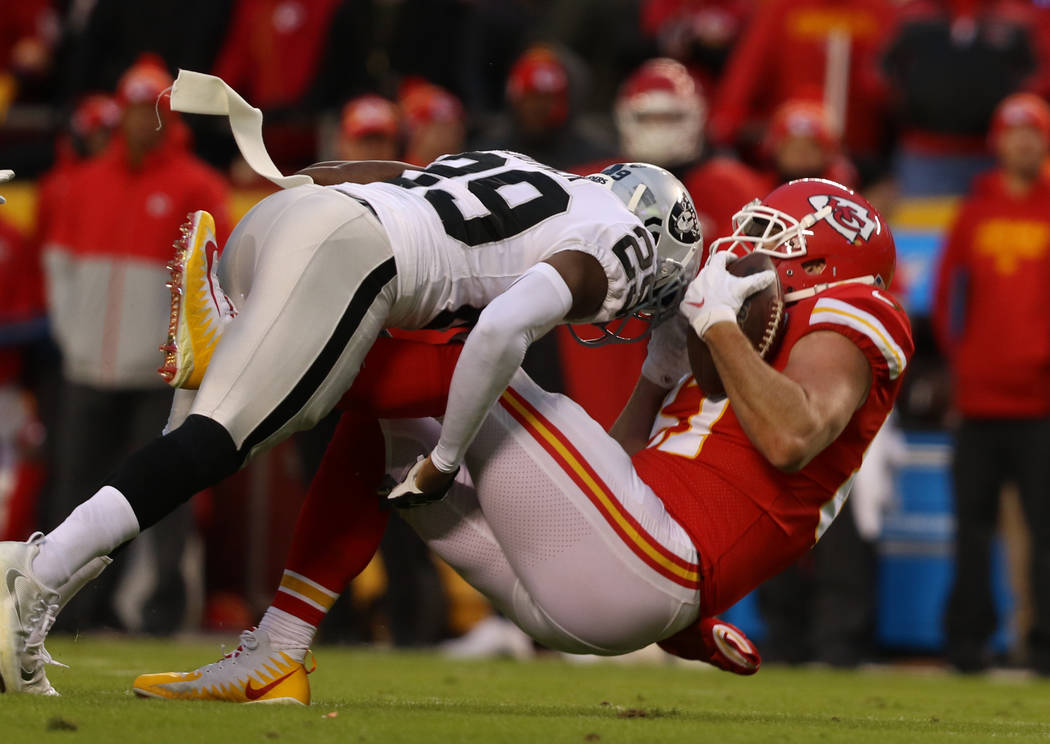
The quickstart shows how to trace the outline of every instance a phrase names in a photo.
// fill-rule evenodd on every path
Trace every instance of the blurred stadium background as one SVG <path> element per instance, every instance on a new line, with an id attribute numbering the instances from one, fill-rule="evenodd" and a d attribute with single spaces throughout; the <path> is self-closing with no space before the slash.
<path id="1" fill-rule="evenodd" d="M 120 454 L 160 429 L 166 388 L 147 365 L 159 366 L 166 316 L 140 336 L 129 318 L 146 315 L 125 285 L 148 280 L 164 308 L 163 261 L 185 211 L 207 206 L 229 227 L 271 188 L 241 162 L 224 120 L 172 115 L 157 100 L 179 68 L 218 74 L 264 112 L 266 145 L 284 173 L 327 159 L 397 158 L 423 164 L 442 152 L 502 146 L 584 174 L 622 158 L 662 161 L 693 189 L 709 237 L 726 229 L 732 211 L 790 175 L 826 175 L 852 182 L 889 218 L 898 245 L 897 291 L 912 315 L 918 350 L 897 413 L 898 440 L 887 447 L 867 492 L 781 588 L 746 598 L 728 616 L 755 637 L 768 660 L 840 664 L 918 656 L 938 660 L 946 651 L 943 615 L 953 576 L 952 433 L 955 423 L 950 366 L 934 338 L 932 289 L 942 245 L 975 175 L 996 165 L 988 135 L 998 103 L 1018 91 L 1050 95 L 1050 3 L 996 0 L 149 0 L 0 0 L 0 166 L 17 171 L 0 212 L 0 538 L 24 539 L 89 494 Z M 197 497 L 191 510 L 154 540 L 162 550 L 126 550 L 107 585 L 94 589 L 61 629 L 170 633 L 195 630 L 235 633 L 252 622 L 271 599 L 302 494 L 332 428 L 324 426 L 261 457 L 225 485 Z M 483 600 L 430 558 L 403 526 L 393 526 L 376 561 L 325 623 L 322 640 L 426 647 L 462 635 L 488 614 Z M 580 352 L 557 333 L 529 353 L 528 368 L 546 387 L 568 392 L 606 424 L 626 399 L 644 347 Z M 991 577 L 997 612 L 996 662 L 1024 666 L 1032 609 L 1028 531 L 1014 488 L 1004 489 Z M 510 652 L 514 642 L 496 640 L 486 651 Z"/>

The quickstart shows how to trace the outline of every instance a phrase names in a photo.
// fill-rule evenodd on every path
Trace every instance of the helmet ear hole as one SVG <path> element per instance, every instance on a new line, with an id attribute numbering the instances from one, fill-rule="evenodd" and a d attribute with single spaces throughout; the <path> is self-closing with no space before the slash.
<path id="1" fill-rule="evenodd" d="M 802 267 L 806 274 L 812 276 L 817 276 L 824 272 L 827 265 L 825 258 L 815 258 L 815 259 L 802 263 Z"/>

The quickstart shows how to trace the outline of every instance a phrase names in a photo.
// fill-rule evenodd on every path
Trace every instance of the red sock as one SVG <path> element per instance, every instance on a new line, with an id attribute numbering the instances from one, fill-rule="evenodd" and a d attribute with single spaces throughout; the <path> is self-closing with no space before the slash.
<path id="1" fill-rule="evenodd" d="M 346 585 L 366 567 L 378 548 L 389 517 L 375 493 L 385 469 L 385 445 L 377 419 L 443 415 L 452 374 L 461 349 L 459 345 L 441 346 L 418 342 L 381 338 L 367 356 L 355 384 L 338 405 L 344 411 L 302 507 L 281 582 L 272 606 L 317 627 Z"/>
<path id="2" fill-rule="evenodd" d="M 365 568 L 377 549 L 387 522 L 388 512 L 381 509 L 376 489 L 383 475 L 385 454 L 382 434 L 376 417 L 348 411 L 343 413 L 299 514 L 285 570 L 272 606 L 289 613 L 317 627 L 347 583 Z"/>

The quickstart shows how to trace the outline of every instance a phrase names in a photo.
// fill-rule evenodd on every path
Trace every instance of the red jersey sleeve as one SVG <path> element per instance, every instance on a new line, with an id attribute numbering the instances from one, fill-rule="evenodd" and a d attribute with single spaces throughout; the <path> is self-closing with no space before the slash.
<path id="1" fill-rule="evenodd" d="M 808 323 L 805 333 L 821 330 L 828 330 L 839 333 L 849 338 L 862 350 L 870 363 L 876 380 L 895 381 L 903 374 L 914 350 L 909 320 L 901 304 L 886 291 L 858 284 L 847 284 L 823 292 L 817 296 L 810 309 Z"/>

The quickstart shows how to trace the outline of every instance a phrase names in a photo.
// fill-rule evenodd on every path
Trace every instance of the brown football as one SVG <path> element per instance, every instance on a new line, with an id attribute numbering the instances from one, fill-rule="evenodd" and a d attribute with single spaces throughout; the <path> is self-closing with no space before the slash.
<path id="1" fill-rule="evenodd" d="M 743 304 L 738 314 L 738 323 L 742 331 L 762 357 L 767 360 L 771 359 L 781 338 L 786 319 L 782 288 L 778 277 L 777 281 L 765 289 L 750 296 Z M 688 341 L 689 357 L 693 373 L 701 389 L 707 398 L 722 398 L 726 394 L 708 346 L 694 333 L 690 333 Z M 729 273 L 738 276 L 746 276 L 766 270 L 776 270 L 772 260 L 767 254 L 751 253 L 728 264 Z"/>

